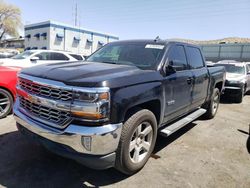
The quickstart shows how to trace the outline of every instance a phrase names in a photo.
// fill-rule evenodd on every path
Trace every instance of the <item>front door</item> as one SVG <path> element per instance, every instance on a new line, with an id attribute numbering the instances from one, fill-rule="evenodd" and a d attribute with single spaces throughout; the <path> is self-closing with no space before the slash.
<path id="1" fill-rule="evenodd" d="M 175 45 L 170 48 L 170 49 L 167 61 L 167 63 L 175 68 L 176 72 L 172 73 L 166 77 L 164 81 L 165 93 L 165 107 L 164 122 L 170 121 L 171 120 L 188 112 L 191 101 L 192 84 L 191 77 L 192 79 L 192 74 L 191 70 L 189 70 L 185 53 L 184 46 L 180 45 Z"/>

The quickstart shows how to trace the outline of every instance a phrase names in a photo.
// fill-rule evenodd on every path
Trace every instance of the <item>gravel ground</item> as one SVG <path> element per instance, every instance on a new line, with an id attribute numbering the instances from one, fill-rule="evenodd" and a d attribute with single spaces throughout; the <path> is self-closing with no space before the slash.
<path id="1" fill-rule="evenodd" d="M 93 170 L 80 165 L 74 161 L 57 156 L 47 151 L 41 145 L 36 145 L 18 132 L 15 126 L 15 122 L 12 116 L 0 120 L 0 187 L 88 187 L 98 187 L 102 186 L 119 187 L 227 187 L 243 187 L 250 188 L 250 155 L 248 151 L 250 144 L 248 131 L 250 120 L 250 96 L 246 96 L 242 104 L 236 104 L 225 101 L 221 104 L 217 116 L 212 120 L 207 121 L 203 120 L 197 120 L 167 138 L 159 137 L 155 149 L 155 153 L 143 169 L 138 173 L 130 177 L 125 176 L 121 174 L 113 169 L 98 171 Z"/>

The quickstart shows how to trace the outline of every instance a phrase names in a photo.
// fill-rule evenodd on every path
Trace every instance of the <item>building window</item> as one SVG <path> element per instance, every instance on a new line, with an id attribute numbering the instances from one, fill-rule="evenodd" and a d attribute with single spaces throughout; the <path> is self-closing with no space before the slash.
<path id="1" fill-rule="evenodd" d="M 75 40 L 73 41 L 79 43 L 81 39 L 80 38 L 79 36 L 75 36 L 73 40 Z"/>
<path id="2" fill-rule="evenodd" d="M 47 33 L 45 32 L 46 33 L 42 33 L 41 35 L 45 41 L 47 38 Z"/>
<path id="3" fill-rule="evenodd" d="M 87 43 L 90 44 L 94 43 L 93 42 L 93 40 L 91 39 L 87 39 Z"/>

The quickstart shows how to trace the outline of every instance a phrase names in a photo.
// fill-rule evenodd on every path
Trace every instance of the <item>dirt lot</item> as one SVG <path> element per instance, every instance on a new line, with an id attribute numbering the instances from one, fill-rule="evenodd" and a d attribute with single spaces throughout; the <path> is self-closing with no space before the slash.
<path id="1" fill-rule="evenodd" d="M 20 134 L 16 129 L 14 120 L 12 116 L 0 120 L 0 187 L 90 187 L 108 186 L 115 187 L 228 187 L 250 187 L 250 154 L 248 153 L 247 146 L 249 147 L 248 129 L 250 121 L 250 96 L 246 96 L 242 104 L 232 104 L 227 101 L 222 103 L 215 119 L 207 121 L 202 120 L 198 120 L 190 124 L 168 138 L 160 137 L 157 142 L 155 153 L 160 158 L 152 157 L 144 168 L 134 176 L 128 177 L 122 175 L 113 169 L 98 171 L 92 170 L 78 164 L 71 160 L 62 158 L 47 151 L 42 147 L 31 142 Z"/>

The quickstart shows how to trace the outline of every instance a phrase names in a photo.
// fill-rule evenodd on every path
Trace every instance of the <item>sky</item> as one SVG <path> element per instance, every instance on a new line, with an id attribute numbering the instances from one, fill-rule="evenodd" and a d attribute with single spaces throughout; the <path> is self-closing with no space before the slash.
<path id="1" fill-rule="evenodd" d="M 228 37 L 246 37 L 250 38 L 250 0 L 160 0 L 72 0 L 44 0 L 40 1 L 30 0 L 5 0 L 5 2 L 13 4 L 19 7 L 22 12 L 22 20 L 24 25 L 43 21 L 52 20 L 74 25 L 75 4 L 77 3 L 78 7 L 77 25 L 91 30 L 113 34 L 117 36 L 121 39 L 151 39 L 159 36 L 163 39 L 177 38 L 181 38 L 197 40 L 205 40 L 218 39 Z"/>

